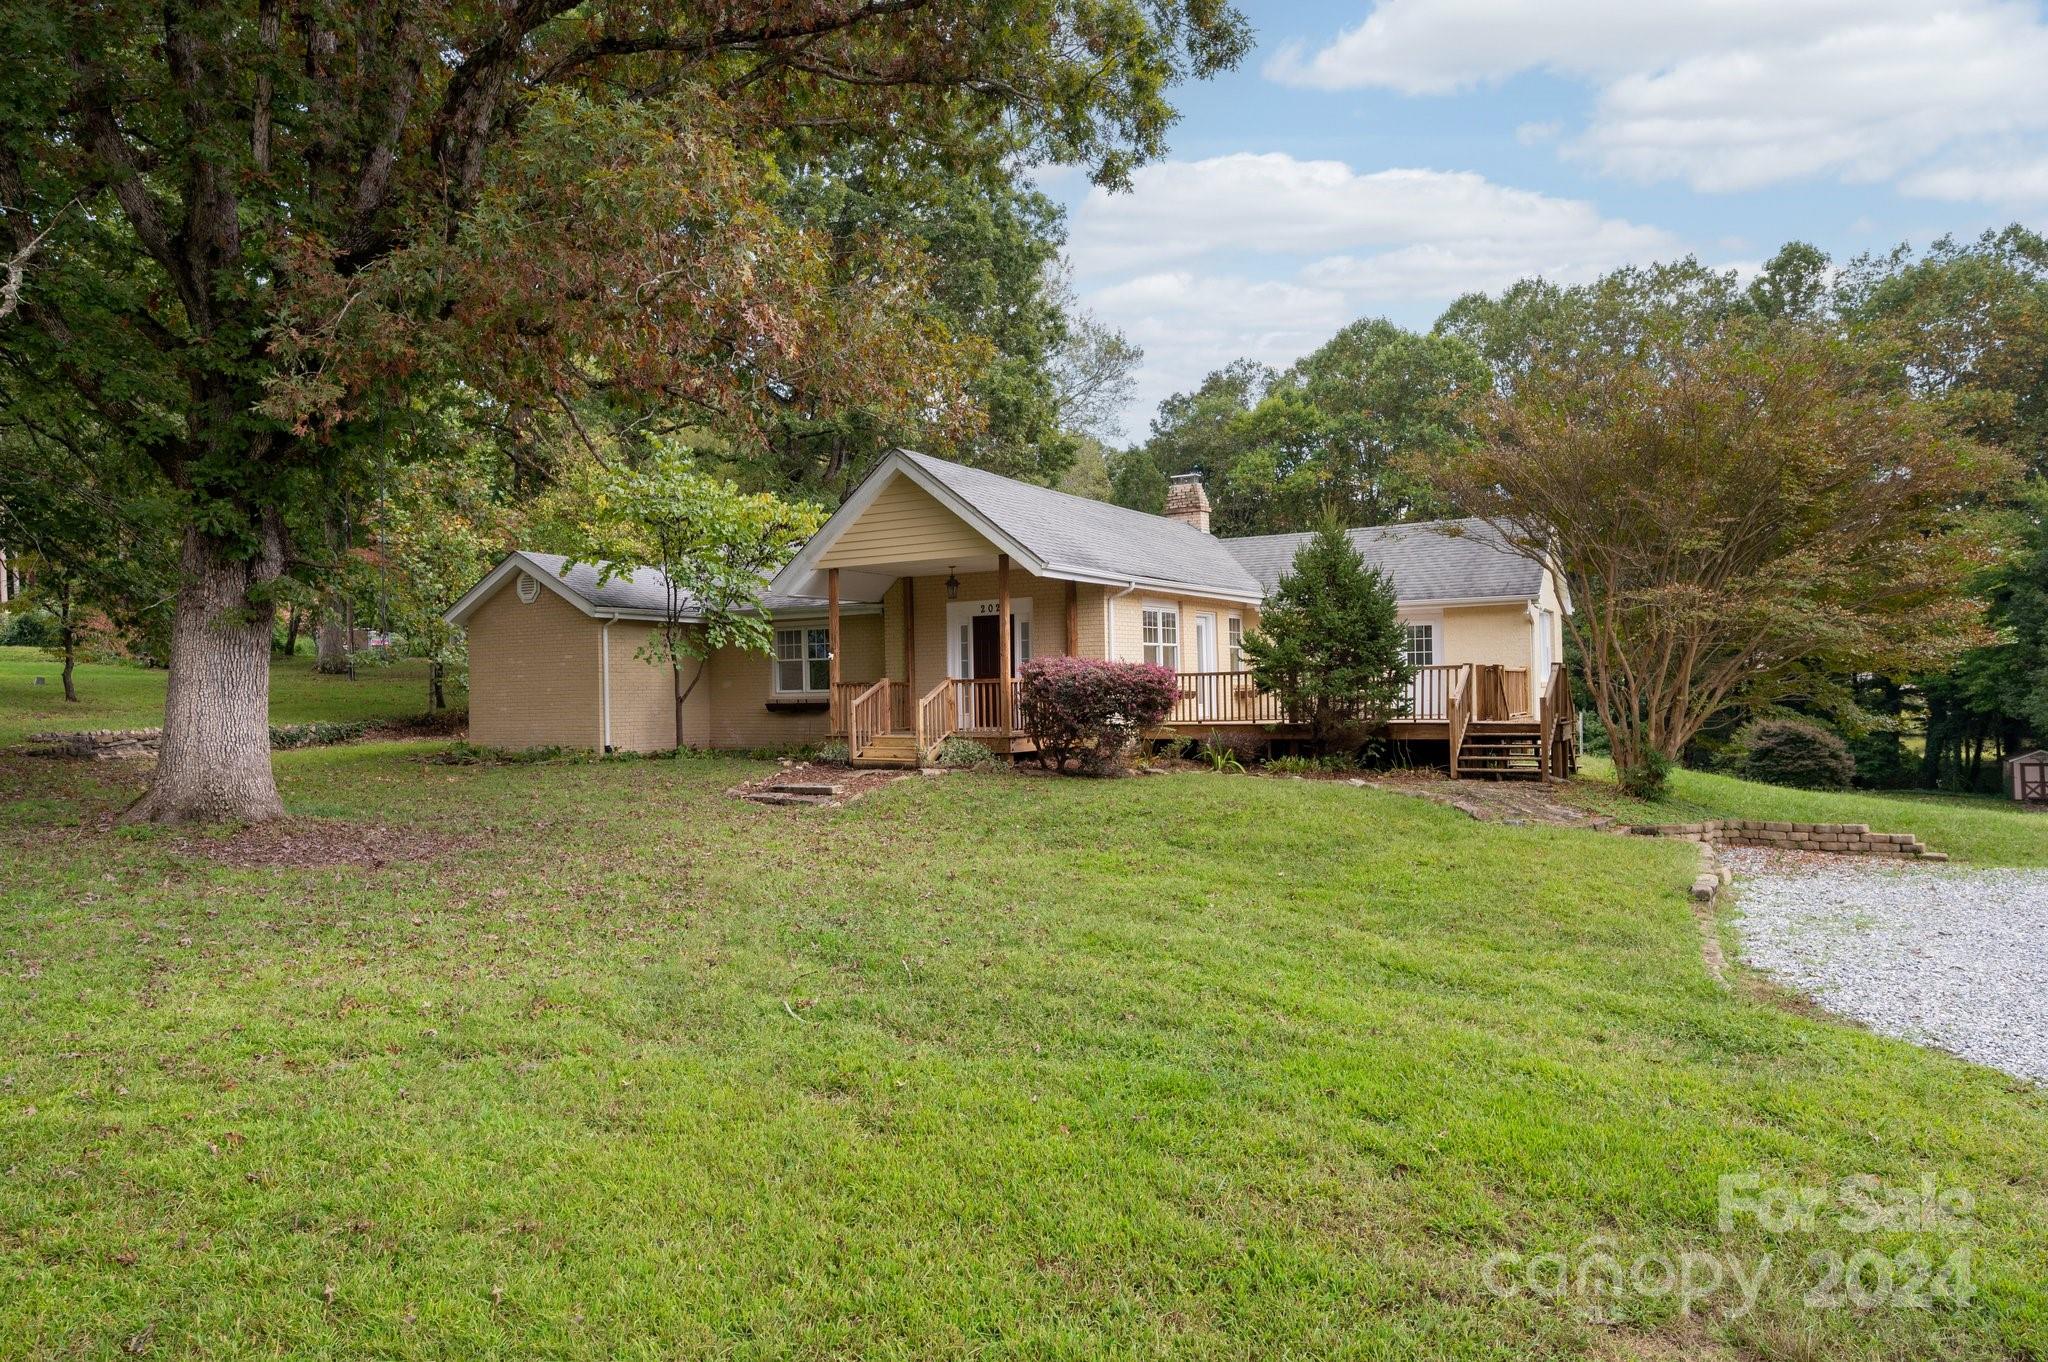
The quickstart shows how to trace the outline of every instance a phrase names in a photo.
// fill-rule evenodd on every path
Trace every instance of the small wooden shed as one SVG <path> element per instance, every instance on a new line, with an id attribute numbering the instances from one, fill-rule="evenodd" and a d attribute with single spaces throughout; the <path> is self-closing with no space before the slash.
<path id="1" fill-rule="evenodd" d="M 2048 803 L 2048 751 L 2036 750 L 2009 758 L 2004 767 L 2008 792 L 2015 801 L 2026 803 Z"/>

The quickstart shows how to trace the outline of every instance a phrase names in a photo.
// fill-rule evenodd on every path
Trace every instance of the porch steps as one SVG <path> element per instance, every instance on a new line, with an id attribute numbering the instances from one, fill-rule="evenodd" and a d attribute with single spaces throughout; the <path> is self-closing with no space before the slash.
<path id="1" fill-rule="evenodd" d="M 857 767 L 880 767 L 915 768 L 920 763 L 915 734 L 907 732 L 893 732 L 878 735 L 863 746 L 860 751 L 852 755 L 852 764 Z"/>
<path id="2" fill-rule="evenodd" d="M 1467 731 L 1458 754 L 1458 772 L 1460 776 L 1492 776 L 1498 778 L 1519 778 L 1540 780 L 1544 778 L 1540 736 L 1534 724 L 1524 729 L 1483 728 L 1477 726 Z"/>

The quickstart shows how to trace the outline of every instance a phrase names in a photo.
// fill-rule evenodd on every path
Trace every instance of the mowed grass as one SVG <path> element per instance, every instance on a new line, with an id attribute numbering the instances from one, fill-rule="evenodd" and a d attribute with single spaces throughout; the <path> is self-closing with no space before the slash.
<path id="1" fill-rule="evenodd" d="M 1668 797 L 1651 803 L 1630 798 L 1615 788 L 1612 763 L 1603 758 L 1586 758 L 1580 780 L 1567 787 L 1568 798 L 1632 822 L 1678 823 L 1721 817 L 1829 823 L 1863 823 L 1878 831 L 1917 833 L 1929 846 L 1961 861 L 1993 866 L 2048 866 L 2048 816 L 1996 796 L 1906 792 L 1824 792 L 1778 787 L 1724 775 L 1680 769 L 1672 771 Z"/>
<path id="2" fill-rule="evenodd" d="M 74 677 L 80 700 L 72 704 L 63 698 L 60 662 L 38 647 L 0 647 L 0 747 L 37 732 L 102 728 L 142 728 L 162 725 L 167 672 L 126 664 L 79 663 Z M 409 658 L 384 666 L 361 663 L 356 680 L 316 673 L 309 646 L 300 656 L 272 658 L 271 722 L 278 724 L 404 718 L 427 710 L 427 662 Z M 458 707 L 464 700 L 459 692 L 447 698 Z"/>
<path id="3" fill-rule="evenodd" d="M 1703 968 L 1686 845 L 1477 823 L 1426 802 L 1330 783 L 1199 774 L 1106 782 L 972 775 L 906 779 L 835 812 L 761 809 L 723 793 L 764 766 L 726 759 L 488 767 L 438 766 L 420 742 L 280 753 L 281 786 L 297 814 L 473 839 L 444 859 L 371 868 L 226 868 L 187 847 L 194 834 L 104 830 L 96 820 L 134 794 L 134 771 L 0 759 L 0 805 L 36 811 L 1 824 L 0 1335 L 10 1356 L 747 1358 L 1136 1357 L 2039 1357 L 2048 1347 L 2048 1099 L 2010 1078 L 1717 986 Z M 1824 1214 L 1812 1230 L 1716 1229 L 1716 1179 L 1727 1173 L 1803 1188 L 1863 1173 L 1917 1189 L 1923 1176 L 1976 1197 L 1968 1229 L 1853 1234 Z M 1769 1268 L 1747 1314 L 1732 1283 L 1684 1316 L 1669 1293 L 1553 1300 L 1489 1286 L 1490 1259 L 1558 1251 L 1579 1267 L 1692 1252 Z M 1813 1254 L 1965 1250 L 1970 1300 L 1812 1307 Z"/>

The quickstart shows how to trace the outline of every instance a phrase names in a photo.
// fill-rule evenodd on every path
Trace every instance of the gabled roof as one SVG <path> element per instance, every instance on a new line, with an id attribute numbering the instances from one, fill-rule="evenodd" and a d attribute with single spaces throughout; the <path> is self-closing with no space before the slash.
<path id="1" fill-rule="evenodd" d="M 1255 603 L 1263 596 L 1262 588 L 1220 541 L 1188 524 L 1053 490 L 907 450 L 895 450 L 883 460 L 775 580 L 785 590 L 816 591 L 819 560 L 891 482 L 904 477 L 923 489 L 1032 575 L 1121 586 L 1137 585 Z"/>
<path id="2" fill-rule="evenodd" d="M 900 451 L 903 457 L 1006 531 L 1058 576 L 1086 576 L 1126 583 L 1133 578 L 1168 585 L 1255 596 L 1263 594 L 1258 584 L 1220 540 L 1183 522 L 1049 489 L 910 451 Z"/>
<path id="3" fill-rule="evenodd" d="M 447 621 L 460 625 L 514 573 L 523 571 L 590 616 L 659 621 L 667 611 L 665 578 L 657 569 L 641 568 L 601 583 L 599 565 L 586 561 L 573 562 L 563 555 L 514 550 L 443 615 Z M 827 606 L 825 600 L 768 592 L 760 605 L 770 613 L 823 611 Z M 696 618 L 696 613 L 686 601 L 683 618 Z M 858 607 L 849 607 L 846 613 L 860 613 Z"/>
<path id="4" fill-rule="evenodd" d="M 1359 528 L 1345 532 L 1368 566 L 1376 568 L 1391 580 L 1397 599 L 1404 603 L 1503 599 L 1530 600 L 1540 596 L 1545 569 L 1510 548 L 1496 529 L 1479 519 L 1459 519 Z M 1291 566 L 1296 553 L 1313 535 L 1307 532 L 1219 540 L 1269 594 Z"/>

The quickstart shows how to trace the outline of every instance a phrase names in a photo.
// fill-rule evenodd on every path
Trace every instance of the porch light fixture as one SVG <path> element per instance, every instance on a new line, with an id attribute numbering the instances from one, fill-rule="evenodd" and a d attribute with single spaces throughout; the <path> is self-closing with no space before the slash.
<path id="1" fill-rule="evenodd" d="M 960 583 L 951 566 L 949 566 L 949 575 L 945 584 L 948 601 L 957 600 L 960 587 Z"/>

